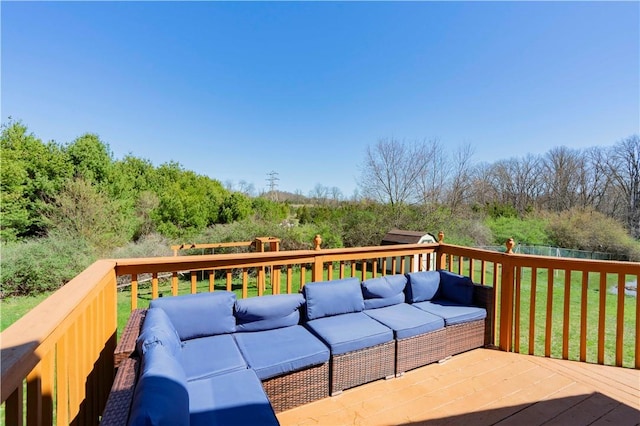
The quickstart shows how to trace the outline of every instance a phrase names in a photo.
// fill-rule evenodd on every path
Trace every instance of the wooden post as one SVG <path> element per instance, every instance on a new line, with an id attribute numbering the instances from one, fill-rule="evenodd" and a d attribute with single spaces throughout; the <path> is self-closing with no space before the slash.
<path id="1" fill-rule="evenodd" d="M 514 297 L 514 265 L 507 255 L 504 260 L 502 267 L 500 293 L 500 331 L 499 345 L 500 349 L 508 352 L 512 350 L 514 315 L 513 309 Z M 515 244 L 513 239 L 510 238 L 505 244 L 507 249 L 506 254 L 511 256 Z"/>
<path id="2" fill-rule="evenodd" d="M 272 294 L 280 294 L 280 277 L 281 273 L 279 267 L 271 266 Z M 276 238 L 270 238 L 269 244 L 270 248 L 270 251 L 275 252 L 279 252 L 279 244 L 280 240 Z"/>
<path id="3" fill-rule="evenodd" d="M 266 268 L 264 266 L 257 269 L 257 284 L 256 282 L 258 294 L 260 297 L 263 293 L 263 290 L 265 286 L 265 272 Z M 255 242 L 255 252 L 264 252 L 264 246 L 262 238 L 256 237 Z"/>
<path id="4" fill-rule="evenodd" d="M 323 258 L 320 256 L 316 256 L 312 272 L 312 282 L 322 281 L 323 263 Z M 322 240 L 321 236 L 318 233 L 314 238 L 314 250 L 319 251 L 321 250 L 321 246 Z"/>
<path id="5" fill-rule="evenodd" d="M 436 257 L 436 270 L 445 270 L 446 268 L 446 254 L 442 251 L 440 247 L 438 247 Z M 445 235 L 443 231 L 438 232 L 438 243 L 443 245 L 444 241 L 444 237 Z"/>

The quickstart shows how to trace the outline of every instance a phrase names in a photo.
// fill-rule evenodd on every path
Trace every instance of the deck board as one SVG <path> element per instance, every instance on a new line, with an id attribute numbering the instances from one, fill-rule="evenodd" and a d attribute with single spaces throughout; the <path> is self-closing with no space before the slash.
<path id="1" fill-rule="evenodd" d="M 442 364 L 433 364 L 406 373 L 403 377 L 378 381 L 344 391 L 342 394 L 279 413 L 278 418 L 282 426 L 313 425 L 454 425 L 459 424 L 515 426 L 543 424 L 547 425 L 586 424 L 609 425 L 640 425 L 640 371 L 509 353 L 487 349 L 479 349 L 455 356 Z"/>

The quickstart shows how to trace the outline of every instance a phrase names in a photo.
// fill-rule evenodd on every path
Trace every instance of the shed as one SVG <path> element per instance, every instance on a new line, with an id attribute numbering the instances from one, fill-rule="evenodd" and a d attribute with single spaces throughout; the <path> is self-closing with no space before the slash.
<path id="1" fill-rule="evenodd" d="M 405 244 L 413 244 L 434 243 L 438 242 L 435 236 L 429 233 L 424 233 L 416 231 L 411 231 L 394 229 L 385 234 L 380 245 Z"/>
<path id="2" fill-rule="evenodd" d="M 394 229 L 385 234 L 380 245 L 409 244 L 423 244 L 436 243 L 437 239 L 434 235 L 417 231 L 413 231 Z M 406 272 L 409 271 L 409 262 L 413 262 L 413 271 L 435 269 L 435 258 L 432 256 L 429 263 L 425 257 L 421 265 L 418 265 L 419 259 L 418 255 L 405 257 Z M 397 256 L 395 272 L 393 270 L 392 258 L 386 258 L 386 272 L 397 273 L 402 273 L 401 259 Z"/>

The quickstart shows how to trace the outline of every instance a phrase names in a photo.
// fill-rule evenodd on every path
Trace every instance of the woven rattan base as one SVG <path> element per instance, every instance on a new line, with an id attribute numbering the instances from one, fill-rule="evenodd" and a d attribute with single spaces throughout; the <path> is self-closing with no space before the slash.
<path id="1" fill-rule="evenodd" d="M 100 424 L 102 426 L 119 426 L 126 425 L 127 423 L 132 402 L 139 365 L 139 360 L 135 358 L 127 358 L 122 360 L 116 374 L 102 417 Z"/>
<path id="2" fill-rule="evenodd" d="M 338 355 L 332 355 L 331 360 L 331 394 L 333 395 L 340 392 L 345 389 L 379 379 L 394 376 L 395 372 L 395 341 L 391 341 L 386 343 L 360 350 Z"/>
<path id="3" fill-rule="evenodd" d="M 485 320 L 480 320 L 448 326 L 445 327 L 446 333 L 446 356 L 450 356 L 476 348 L 483 347 L 485 343 Z"/>
<path id="4" fill-rule="evenodd" d="M 146 309 L 137 309 L 132 311 L 128 321 L 123 330 L 122 334 L 114 352 L 114 365 L 117 369 L 121 362 L 132 354 L 135 349 L 136 340 L 140 334 L 140 330 L 146 314 Z"/>
<path id="5" fill-rule="evenodd" d="M 406 371 L 426 365 L 443 359 L 446 355 L 446 330 L 443 328 L 431 332 L 403 339 L 397 340 L 396 353 L 396 375 L 400 375 Z"/>
<path id="6" fill-rule="evenodd" d="M 262 382 L 263 387 L 276 413 L 324 398 L 329 396 L 329 362 L 307 369 L 268 379 Z"/>

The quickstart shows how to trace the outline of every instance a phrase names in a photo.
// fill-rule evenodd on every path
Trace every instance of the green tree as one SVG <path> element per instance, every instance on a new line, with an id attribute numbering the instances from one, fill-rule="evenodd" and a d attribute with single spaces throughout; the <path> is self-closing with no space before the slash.
<path id="1" fill-rule="evenodd" d="M 65 149 L 71 163 L 74 169 L 74 175 L 93 183 L 101 183 L 107 180 L 111 171 L 113 164 L 113 158 L 108 145 L 100 140 L 98 136 L 94 134 L 85 134 L 76 139 L 70 144 Z"/>
<path id="2" fill-rule="evenodd" d="M 252 210 L 251 207 L 251 200 L 243 194 L 238 192 L 235 192 L 228 195 L 224 200 L 220 207 L 220 212 L 219 216 L 222 223 L 229 223 L 246 219 L 250 214 Z"/>
<path id="3" fill-rule="evenodd" d="M 24 237 L 43 235 L 47 230 L 47 223 L 42 211 L 47 202 L 51 201 L 63 186 L 65 181 L 72 175 L 72 169 L 62 148 L 54 142 L 44 143 L 38 139 L 20 122 L 11 122 L 3 126 L 0 138 L 0 156 L 2 163 L 0 170 L 0 185 L 2 204 L 1 236 L 4 242 Z"/>
<path id="4" fill-rule="evenodd" d="M 157 171 L 157 193 L 159 197 L 159 205 L 153 212 L 152 216 L 159 232 L 172 237 L 182 236 L 198 232 L 206 227 L 220 222 L 219 214 L 220 208 L 228 193 L 222 186 L 220 182 L 190 171 L 185 171 L 177 162 L 161 165 Z"/>
<path id="5" fill-rule="evenodd" d="M 134 231 L 128 210 L 123 210 L 118 200 L 109 197 L 89 182 L 83 179 L 77 178 L 69 181 L 48 208 L 47 215 L 55 227 L 56 232 L 66 237 L 82 239 L 89 242 L 99 253 L 104 253 L 131 240 Z"/>

